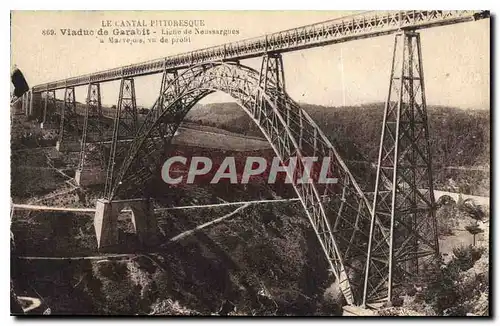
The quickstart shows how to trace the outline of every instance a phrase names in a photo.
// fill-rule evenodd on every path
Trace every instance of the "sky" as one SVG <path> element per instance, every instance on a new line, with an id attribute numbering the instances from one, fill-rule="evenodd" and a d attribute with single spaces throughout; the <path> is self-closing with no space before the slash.
<path id="1" fill-rule="evenodd" d="M 110 11 L 106 12 L 92 11 L 73 12 L 51 11 L 13 11 L 11 17 L 11 65 L 16 64 L 24 74 L 30 86 L 125 65 L 158 58 L 210 46 L 243 39 L 352 14 L 345 11 L 264 11 L 236 12 L 226 11 L 212 12 Z M 329 106 L 358 105 L 374 102 L 384 102 L 387 94 L 394 36 L 377 37 L 283 54 L 287 91 L 295 101 Z M 489 19 L 473 22 L 421 30 L 421 36 L 427 104 L 451 106 L 466 109 L 489 109 L 490 97 L 490 41 Z M 120 44 L 100 43 L 97 36 L 61 36 L 61 29 L 87 29 L 98 30 L 104 21 L 110 20 L 113 24 L 128 20 L 168 20 L 186 20 L 204 20 L 205 28 L 238 30 L 240 34 L 227 36 L 213 35 L 191 36 L 191 42 L 179 44 Z M 158 96 L 161 78 L 161 74 L 136 78 L 137 105 L 150 107 Z M 109 105 L 117 103 L 119 81 L 102 84 L 101 89 L 103 103 Z M 233 101 L 230 97 L 220 92 L 203 99 L 203 103 Z M 254 58 L 240 62 L 257 70 L 260 66 L 260 59 Z M 85 102 L 86 87 L 79 87 L 76 91 L 77 101 Z M 42 31 L 54 29 L 57 36 L 42 35 Z M 63 91 L 57 91 L 57 97 L 63 99 Z M 158 34 L 163 29 L 157 28 Z"/>

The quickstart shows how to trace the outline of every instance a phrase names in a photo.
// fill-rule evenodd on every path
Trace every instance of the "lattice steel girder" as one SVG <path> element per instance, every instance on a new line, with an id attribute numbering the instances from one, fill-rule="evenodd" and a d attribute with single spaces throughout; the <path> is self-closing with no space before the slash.
<path id="1" fill-rule="evenodd" d="M 126 143 L 120 144 L 120 148 L 118 148 L 119 141 L 128 138 L 133 138 L 136 134 L 138 127 L 138 115 L 136 102 L 135 85 L 133 78 L 125 78 L 121 80 L 117 107 L 114 119 L 112 139 L 106 174 L 105 191 L 105 198 L 109 197 L 115 174 L 115 169 L 116 161 L 127 148 Z"/>
<path id="2" fill-rule="evenodd" d="M 315 47 L 389 34 L 405 29 L 414 30 L 471 21 L 489 17 L 489 11 L 455 10 L 408 10 L 404 11 L 381 11 L 365 12 L 355 15 L 321 22 L 244 40 L 211 47 L 158 59 L 67 79 L 35 86 L 33 90 L 37 92 L 74 86 L 85 85 L 89 83 L 116 80 L 144 75 L 162 73 L 165 69 L 172 70 L 186 69 L 194 65 L 203 64 L 209 64 L 216 61 L 239 60 L 255 57 L 259 57 L 271 52 L 281 53 Z"/>
<path id="3" fill-rule="evenodd" d="M 427 270 L 433 270 L 439 256 L 439 251 L 435 213 L 435 202 L 433 189 L 432 168 L 423 71 L 420 38 L 418 33 L 406 31 L 395 35 L 394 49 L 388 98 L 385 106 L 377 169 L 368 254 L 364 287 L 363 304 L 392 300 L 394 296 L 394 285 L 415 277 Z M 388 235 L 382 235 L 373 225 L 376 216 L 385 229 L 389 230 Z M 428 189 L 424 193 L 419 188 Z M 388 182 L 390 191 L 387 191 Z"/>
<path id="4" fill-rule="evenodd" d="M 101 101 L 100 84 L 96 83 L 89 83 L 88 88 L 87 97 L 82 134 L 80 155 L 79 162 L 79 169 L 83 170 L 86 165 L 95 165 L 103 167 L 105 166 L 105 151 L 104 144 L 100 144 L 99 142 L 104 140 L 104 130 L 103 115 Z"/>
<path id="5" fill-rule="evenodd" d="M 286 163 L 290 157 L 317 157 L 320 162 L 325 156 L 331 159 L 330 174 L 337 177 L 340 183 L 327 185 L 317 184 L 299 184 L 292 174 L 293 185 L 299 196 L 309 219 L 317 234 L 332 271 L 339 281 L 343 293 L 348 303 L 360 303 L 362 295 L 363 265 L 366 258 L 370 220 L 370 205 L 352 175 L 334 147 L 306 112 L 290 99 L 285 90 L 282 75 L 283 70 L 281 56 L 270 55 L 265 58 L 260 72 L 239 64 L 225 63 L 216 63 L 195 66 L 183 72 L 168 85 L 149 113 L 129 149 L 115 179 L 110 198 L 121 198 L 150 197 L 155 196 L 148 187 L 152 180 L 159 177 L 158 172 L 165 159 L 164 152 L 187 112 L 201 99 L 212 92 L 221 91 L 231 95 L 259 127 L 281 161 Z M 301 161 L 298 165 L 299 172 L 304 170 L 304 166 Z"/>

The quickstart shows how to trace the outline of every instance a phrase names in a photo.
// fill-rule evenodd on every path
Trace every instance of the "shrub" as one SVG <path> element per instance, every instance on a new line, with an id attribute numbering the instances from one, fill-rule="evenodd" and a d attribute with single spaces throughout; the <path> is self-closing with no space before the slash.
<path id="1" fill-rule="evenodd" d="M 453 235 L 453 229 L 457 227 L 458 223 L 457 219 L 459 218 L 460 214 L 456 207 L 453 205 L 444 205 L 439 208 L 436 214 L 436 218 L 438 223 L 438 236 L 446 236 Z"/>
<path id="2" fill-rule="evenodd" d="M 485 219 L 486 215 L 483 209 L 480 205 L 476 205 L 472 199 L 465 199 L 467 200 L 460 201 L 460 205 L 457 205 L 460 211 L 462 211 L 466 215 L 474 220 L 478 221 L 482 221 Z"/>
<path id="3" fill-rule="evenodd" d="M 464 316 L 475 309 L 475 304 L 489 289 L 488 272 L 486 269 L 479 272 L 471 269 L 480 258 L 485 250 L 484 248 L 478 248 L 470 245 L 455 248 L 453 251 L 455 257 L 443 268 L 437 280 L 429 285 L 425 293 L 425 301 L 430 304 L 439 315 Z"/>
<path id="4" fill-rule="evenodd" d="M 323 295 L 323 300 L 321 303 L 321 309 L 322 313 L 326 314 L 341 315 L 342 313 L 342 308 L 345 303 L 345 301 L 341 292 L 337 281 L 335 281 L 326 289 Z"/>
<path id="5" fill-rule="evenodd" d="M 453 249 L 453 253 L 456 259 L 451 262 L 458 264 L 460 270 L 465 271 L 469 269 L 473 266 L 476 261 L 480 259 L 485 250 L 484 248 L 480 247 L 475 247 L 471 245 L 463 246 L 457 247 Z"/>

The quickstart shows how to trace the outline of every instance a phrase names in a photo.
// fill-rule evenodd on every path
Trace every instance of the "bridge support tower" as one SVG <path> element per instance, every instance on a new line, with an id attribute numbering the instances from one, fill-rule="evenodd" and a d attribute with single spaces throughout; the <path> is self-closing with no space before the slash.
<path id="1" fill-rule="evenodd" d="M 57 102 L 55 90 L 51 90 L 53 91 L 46 91 L 45 94 L 43 110 L 41 118 L 40 128 L 45 129 L 52 129 L 54 126 L 53 121 L 54 123 L 54 113 L 57 109 Z"/>
<path id="2" fill-rule="evenodd" d="M 43 110 L 42 97 L 42 93 L 38 92 L 34 92 L 33 90 L 30 90 L 31 95 L 30 96 L 29 104 L 27 110 L 27 115 L 28 119 L 38 119 L 39 123 L 41 120 Z"/>
<path id="3" fill-rule="evenodd" d="M 125 139 L 134 137 L 138 129 L 138 115 L 136 102 L 135 85 L 133 78 L 125 78 L 121 80 L 118 102 L 114 120 L 112 140 L 106 173 L 105 186 L 105 198 L 110 198 L 111 188 L 113 184 L 116 171 L 115 170 L 116 165 L 120 162 L 116 160 L 120 160 L 128 148 L 127 144 L 120 141 Z"/>
<path id="4" fill-rule="evenodd" d="M 22 95 L 22 113 L 26 116 L 28 117 L 32 114 L 30 113 L 32 106 L 32 101 L 33 103 L 32 96 L 33 92 L 30 90 L 26 92 L 26 93 Z"/>
<path id="5" fill-rule="evenodd" d="M 106 174 L 104 195 L 106 199 L 99 199 L 97 202 L 94 224 L 99 249 L 104 250 L 111 249 L 118 244 L 118 216 L 121 210 L 126 207 L 130 207 L 132 213 L 131 217 L 134 231 L 137 235 L 140 244 L 146 246 L 154 245 L 156 241 L 157 231 L 157 222 L 152 208 L 148 199 L 111 200 L 111 188 L 113 184 L 116 172 L 115 167 L 123 157 L 124 152 L 128 149 L 127 143 L 121 141 L 121 140 L 134 137 L 138 129 L 138 121 L 134 78 L 123 78 L 121 82 L 117 108 L 114 120 L 113 133 Z"/>
<path id="6" fill-rule="evenodd" d="M 101 102 L 100 83 L 89 83 L 88 87 L 87 102 L 84 119 L 82 132 L 79 162 L 78 168 L 75 174 L 75 180 L 79 186 L 87 186 L 100 184 L 104 183 L 105 177 L 105 157 L 103 139 L 104 141 L 103 116 Z M 93 144 L 87 144 L 91 142 Z"/>
<path id="7" fill-rule="evenodd" d="M 380 303 L 390 301 L 399 294 L 402 286 L 409 280 L 418 281 L 426 272 L 426 279 L 433 275 L 439 255 L 433 186 L 431 157 L 421 50 L 420 35 L 412 31 L 405 31 L 395 35 L 394 51 L 390 79 L 389 92 L 385 106 L 379 151 L 373 207 L 364 286 L 363 305 Z M 380 219 L 384 229 L 388 230 L 386 237 L 374 228 L 375 215 Z M 427 189 L 423 193 L 419 188 Z"/>
<path id="8" fill-rule="evenodd" d="M 29 117 L 33 115 L 34 101 L 35 95 L 32 89 L 29 92 L 29 97 L 28 95 L 29 102 L 27 106 L 26 115 Z"/>
<path id="9" fill-rule="evenodd" d="M 60 117 L 61 117 L 59 132 L 58 136 L 58 140 L 56 144 L 56 149 L 59 151 L 73 151 L 71 152 L 79 151 L 81 146 L 80 141 L 81 141 L 79 133 L 80 133 L 80 129 L 78 127 L 78 121 L 76 111 L 75 87 L 69 87 L 65 89 L 64 98 L 64 104 L 61 109 Z M 76 133 L 78 133 L 75 140 L 74 137 L 70 137 Z"/>
<path id="10" fill-rule="evenodd" d="M 148 199 L 115 200 L 112 201 L 104 199 L 98 199 L 96 207 L 96 211 L 94 219 L 94 225 L 97 239 L 98 249 L 103 251 L 111 249 L 119 244 L 118 223 L 118 217 L 121 211 L 128 206 L 131 210 L 131 220 L 134 230 L 137 235 L 140 244 L 147 246 L 154 245 L 156 241 L 156 230 L 157 226 L 152 207 Z"/>

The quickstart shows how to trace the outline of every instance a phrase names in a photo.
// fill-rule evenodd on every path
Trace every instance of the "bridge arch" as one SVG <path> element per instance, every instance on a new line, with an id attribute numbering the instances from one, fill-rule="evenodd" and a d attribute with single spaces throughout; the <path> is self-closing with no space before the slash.
<path id="1" fill-rule="evenodd" d="M 173 73 L 158 99 L 138 131 L 113 179 L 109 199 L 122 198 L 147 197 L 147 186 L 161 166 L 162 155 L 153 154 L 169 145 L 181 122 L 192 107 L 206 95 L 219 91 L 229 94 L 258 126 L 280 160 L 284 162 L 291 157 L 329 157 L 331 161 L 330 170 L 338 179 L 338 183 L 322 185 L 309 183 L 300 184 L 293 180 L 292 184 L 303 206 L 305 212 L 316 234 L 333 273 L 347 302 L 351 304 L 360 302 L 366 257 L 370 219 L 370 205 L 352 175 L 334 147 L 307 113 L 287 95 L 284 89 L 284 78 L 281 57 L 264 56 L 261 72 L 237 63 L 225 63 L 219 62 L 194 66 L 177 75 Z M 304 166 L 298 159 L 297 170 L 303 170 Z"/>

